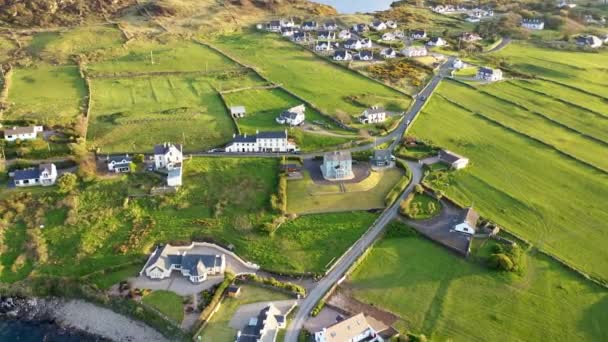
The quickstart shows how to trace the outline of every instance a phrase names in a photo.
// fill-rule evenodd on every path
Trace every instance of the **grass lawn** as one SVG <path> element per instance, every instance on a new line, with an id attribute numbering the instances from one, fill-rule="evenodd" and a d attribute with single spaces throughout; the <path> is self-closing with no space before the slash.
<path id="1" fill-rule="evenodd" d="M 184 144 L 184 149 L 190 151 L 200 151 L 224 144 L 231 140 L 234 130 L 234 126 L 219 96 L 211 87 L 205 77 L 169 76 L 108 79 L 93 79 L 92 84 L 93 98 L 89 123 L 88 138 L 104 152 L 143 152 L 150 151 L 154 144 L 165 141 L 170 141 Z"/>
<path id="2" fill-rule="evenodd" d="M 84 81 L 80 77 L 77 67 L 72 65 L 62 66 L 55 66 L 39 63 L 34 66 L 23 68 L 16 68 L 13 72 L 10 83 L 7 101 L 10 107 L 4 114 L 4 120 L 33 120 L 41 124 L 50 125 L 68 125 L 75 122 L 84 109 L 84 98 L 88 95 L 86 89 Z"/>
<path id="3" fill-rule="evenodd" d="M 213 316 L 200 336 L 202 341 L 230 341 L 235 340 L 237 331 L 229 326 L 230 321 L 240 306 L 248 304 L 266 301 L 275 301 L 291 299 L 292 298 L 283 293 L 260 287 L 253 285 L 241 285 L 241 295 L 237 298 L 232 298 L 226 297 L 222 302 L 220 310 Z"/>
<path id="4" fill-rule="evenodd" d="M 17 48 L 16 44 L 8 38 L 3 36 L 0 36 L 0 63 L 3 63 L 7 61 L 11 57 L 11 53 Z"/>
<path id="5" fill-rule="evenodd" d="M 440 213 L 441 209 L 441 204 L 434 198 L 426 194 L 415 194 L 413 199 L 410 204 L 410 213 L 413 219 L 420 220 L 428 219 L 433 217 Z M 418 208 L 418 212 L 415 215 L 412 209 L 414 207 Z"/>
<path id="6" fill-rule="evenodd" d="M 2 231 L 2 245 L 0 249 L 0 282 L 11 282 L 23 279 L 25 277 L 30 273 L 33 268 L 33 261 L 31 257 L 27 252 L 26 245 L 28 239 L 26 231 L 26 225 L 19 223 Z"/>
<path id="7" fill-rule="evenodd" d="M 205 46 L 191 41 L 169 38 L 165 41 L 158 41 L 141 39 L 132 41 L 128 45 L 127 50 L 116 56 L 110 56 L 104 60 L 90 65 L 88 69 L 95 74 L 134 73 L 164 72 L 221 71 L 227 69 L 241 68 L 226 58 Z"/>
<path id="8" fill-rule="evenodd" d="M 157 290 L 143 297 L 142 302 L 151 306 L 158 310 L 170 319 L 178 324 L 181 323 L 184 317 L 183 298 L 171 291 Z"/>
<path id="9" fill-rule="evenodd" d="M 322 59 L 313 53 L 306 50 L 273 34 L 249 31 L 236 35 L 228 35 L 217 38 L 214 42 L 220 49 L 248 64 L 255 66 L 265 76 L 276 83 L 280 83 L 287 89 L 308 100 L 329 115 L 334 115 L 338 111 L 342 111 L 353 116 L 360 114 L 365 107 L 351 97 L 374 94 L 375 101 L 384 106 L 405 110 L 411 101 L 408 97 L 356 74 L 348 71 Z"/>
<path id="10" fill-rule="evenodd" d="M 114 271 L 97 274 L 90 277 L 89 276 L 89 280 L 99 288 L 102 289 L 107 289 L 116 284 L 130 277 L 136 276 L 143 266 L 144 265 L 136 264 L 134 265 L 129 265 Z"/>
<path id="11" fill-rule="evenodd" d="M 345 192 L 342 192 L 338 183 L 330 185 L 319 185 L 314 183 L 307 172 L 304 172 L 304 178 L 300 180 L 292 180 L 288 181 L 288 212 L 303 213 L 333 212 L 344 211 L 376 209 L 385 207 L 384 199 L 386 195 L 395 185 L 403 174 L 400 169 L 392 168 L 381 172 L 372 172 L 368 178 L 357 184 L 345 184 Z"/>
<path id="12" fill-rule="evenodd" d="M 604 314 L 608 309 L 608 295 L 605 290 L 592 284 L 540 254 L 528 255 L 526 269 L 522 275 L 501 273 L 458 257 L 430 241 L 409 233 L 386 237 L 375 246 L 365 260 L 353 273 L 346 285 L 358 299 L 390 311 L 400 316 L 404 321 L 399 328 L 425 334 L 432 340 L 471 341 L 533 340 L 560 341 L 605 341 L 608 337 L 608 317 Z"/>
<path id="13" fill-rule="evenodd" d="M 476 115 L 462 109 L 435 95 L 417 120 L 411 134 L 463 155 L 472 160 L 468 168 L 450 175 L 441 190 L 464 205 L 474 205 L 483 216 L 493 220 L 510 231 L 529 240 L 536 246 L 597 277 L 608 280 L 608 264 L 604 262 L 608 257 L 608 252 L 605 247 L 608 242 L 608 214 L 601 204 L 608 200 L 608 176 L 557 152 L 552 148 L 490 122 Z M 439 92 L 446 91 L 443 84 Z"/>

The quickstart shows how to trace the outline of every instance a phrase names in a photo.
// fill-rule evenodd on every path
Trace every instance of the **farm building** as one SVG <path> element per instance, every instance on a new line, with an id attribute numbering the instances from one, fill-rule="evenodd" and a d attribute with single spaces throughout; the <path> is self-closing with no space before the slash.
<path id="1" fill-rule="evenodd" d="M 14 127 L 3 130 L 4 136 L 4 140 L 10 142 L 18 140 L 33 140 L 37 138 L 37 134 L 43 132 L 43 126 L 29 126 L 25 127 Z"/>
<path id="2" fill-rule="evenodd" d="M 206 280 L 209 275 L 220 275 L 224 273 L 226 266 L 226 259 L 224 254 L 219 255 L 191 254 L 187 253 L 195 246 L 172 246 L 168 244 L 161 247 L 159 246 L 151 255 L 143 268 L 140 272 L 140 275 L 144 274 L 149 278 L 158 280 L 168 278 L 174 270 L 179 271 L 193 283 L 200 283 Z"/>
<path id="3" fill-rule="evenodd" d="M 304 104 L 296 106 L 282 112 L 276 119 L 277 123 L 285 125 L 293 126 L 297 126 L 301 124 L 305 121 L 305 112 L 306 108 Z"/>
<path id="4" fill-rule="evenodd" d="M 383 342 L 384 340 L 369 323 L 363 313 L 358 314 L 329 326 L 315 333 L 314 338 L 314 342 L 342 342 L 346 341 L 353 342 Z"/>
<path id="5" fill-rule="evenodd" d="M 127 154 L 126 155 L 112 156 L 107 158 L 107 165 L 108 171 L 117 173 L 121 173 L 130 172 L 131 170 L 132 157 Z"/>
<path id="6" fill-rule="evenodd" d="M 452 168 L 457 170 L 465 168 L 469 164 L 469 159 L 448 150 L 441 150 L 439 153 L 439 161 L 444 163 L 448 165 Z"/>
<path id="7" fill-rule="evenodd" d="M 30 168 L 14 171 L 13 176 L 14 185 L 17 187 L 22 187 L 35 186 L 39 185 L 46 186 L 54 185 L 56 181 L 58 175 L 57 170 L 55 164 L 50 163 L 48 164 L 42 164 L 37 168 Z"/>
<path id="8" fill-rule="evenodd" d="M 401 52 L 401 54 L 406 57 L 422 57 L 427 55 L 428 53 L 426 47 L 422 46 L 411 46 L 404 48 Z"/>
<path id="9" fill-rule="evenodd" d="M 499 81 L 503 79 L 503 74 L 501 70 L 500 69 L 496 69 L 484 67 L 480 67 L 476 75 L 476 79 L 483 81 L 492 82 Z"/>
<path id="10" fill-rule="evenodd" d="M 359 121 L 364 124 L 380 123 L 385 121 L 387 116 L 386 110 L 381 107 L 374 106 L 365 110 L 359 117 Z"/>
<path id="11" fill-rule="evenodd" d="M 345 180 L 354 178 L 352 167 L 352 157 L 350 151 L 335 151 L 324 154 L 323 163 L 321 167 L 322 173 L 324 178 L 328 180 Z"/>
<path id="12" fill-rule="evenodd" d="M 460 222 L 453 227 L 455 231 L 470 235 L 475 235 L 477 223 L 479 219 L 479 214 L 472 208 L 467 208 L 463 213 L 462 219 L 457 222 Z"/>
<path id="13" fill-rule="evenodd" d="M 287 131 L 281 131 L 279 132 L 257 132 L 256 135 L 248 136 L 247 134 L 241 135 L 234 135 L 233 140 L 225 147 L 225 151 L 229 153 L 247 153 L 270 152 L 297 152 L 299 150 L 293 141 L 288 140 L 288 136 Z"/>
<path id="14" fill-rule="evenodd" d="M 270 341 L 275 341 L 279 330 L 286 327 L 286 317 L 281 314 L 280 310 L 271 303 L 271 304 L 261 310 L 257 316 L 250 319 L 247 325 L 241 330 L 237 332 L 236 342 Z"/>
<path id="15" fill-rule="evenodd" d="M 373 155 L 371 158 L 371 162 L 372 166 L 379 167 L 384 167 L 391 166 L 393 161 L 395 160 L 391 152 L 391 150 L 387 149 L 383 149 L 379 150 L 375 150 Z"/>
<path id="16" fill-rule="evenodd" d="M 231 106 L 230 109 L 231 116 L 234 118 L 241 118 L 245 116 L 246 114 L 246 108 L 243 106 Z"/>

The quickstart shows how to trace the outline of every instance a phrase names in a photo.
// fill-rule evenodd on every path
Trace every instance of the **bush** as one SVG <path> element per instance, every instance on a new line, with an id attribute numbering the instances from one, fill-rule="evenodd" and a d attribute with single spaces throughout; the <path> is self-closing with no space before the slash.
<path id="1" fill-rule="evenodd" d="M 325 306 L 325 302 L 324 300 L 320 300 L 313 309 L 310 314 L 312 317 L 316 317 L 321 311 L 324 307 Z"/>
<path id="2" fill-rule="evenodd" d="M 253 274 L 242 275 L 241 279 L 257 283 L 263 284 L 282 289 L 287 290 L 294 293 L 303 296 L 307 294 L 305 288 L 299 285 L 288 282 L 282 282 L 272 277 L 266 277 L 258 276 Z"/>
<path id="3" fill-rule="evenodd" d="M 391 206 L 398 198 L 401 194 L 407 187 L 408 186 L 410 181 L 410 177 L 406 174 L 406 175 L 402 176 L 398 183 L 393 188 L 386 196 L 385 198 L 385 202 L 386 206 Z"/>
<path id="4" fill-rule="evenodd" d="M 66 194 L 72 192 L 76 187 L 78 179 L 76 175 L 72 173 L 65 173 L 57 180 L 58 192 L 62 194 Z"/>
<path id="5" fill-rule="evenodd" d="M 499 253 L 497 254 L 492 254 L 489 259 L 489 262 L 491 266 L 495 269 L 503 271 L 509 271 L 513 270 L 514 266 L 513 262 L 509 256 L 503 253 Z"/>

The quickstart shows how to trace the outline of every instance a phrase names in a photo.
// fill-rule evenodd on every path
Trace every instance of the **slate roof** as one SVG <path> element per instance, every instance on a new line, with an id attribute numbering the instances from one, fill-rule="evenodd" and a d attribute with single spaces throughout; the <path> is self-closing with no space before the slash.
<path id="1" fill-rule="evenodd" d="M 444 162 L 450 164 L 452 164 L 457 161 L 461 159 L 462 159 L 466 158 L 462 156 L 450 151 L 446 150 L 441 150 L 439 153 L 439 159 Z"/>
<path id="2" fill-rule="evenodd" d="M 9 128 L 4 130 L 4 135 L 6 136 L 22 134 L 32 134 L 36 132 L 36 126 L 18 127 L 14 126 L 16 127 Z"/>
<path id="3" fill-rule="evenodd" d="M 186 249 L 175 246 L 165 245 L 165 246 L 157 248 L 144 267 L 144 269 L 148 269 L 151 266 L 158 266 L 166 270 L 170 269 L 171 265 L 180 265 L 182 269 L 187 269 L 192 276 L 197 276 L 203 273 L 206 267 L 214 267 L 221 266 L 222 260 L 221 255 L 188 254 Z M 184 255 L 179 253 L 186 253 Z"/>
<path id="4" fill-rule="evenodd" d="M 392 154 L 390 150 L 388 149 L 382 149 L 380 150 L 375 150 L 374 153 L 374 160 L 390 160 L 392 156 Z"/>
<path id="5" fill-rule="evenodd" d="M 462 217 L 461 222 L 466 223 L 472 228 L 475 229 L 480 216 L 479 215 L 473 208 L 469 207 L 463 213 Z"/>
<path id="6" fill-rule="evenodd" d="M 342 57 L 340 58 L 345 59 L 348 53 L 346 50 L 338 50 L 334 53 L 334 57 Z"/>
<path id="7" fill-rule="evenodd" d="M 287 132 L 285 131 L 268 131 L 264 132 L 260 132 L 257 134 L 257 138 L 264 139 L 287 139 Z"/>
<path id="8" fill-rule="evenodd" d="M 384 108 L 380 107 L 372 107 L 365 110 L 364 115 L 369 115 L 381 113 L 385 113 L 386 111 Z"/>
<path id="9" fill-rule="evenodd" d="M 132 162 L 132 157 L 131 157 L 127 155 L 116 155 L 114 156 L 110 156 L 107 161 L 108 161 L 108 163 L 112 162 L 121 164 L 124 163 L 128 163 Z"/>
<path id="10" fill-rule="evenodd" d="M 154 154 L 156 155 L 161 154 L 163 155 L 167 153 L 172 146 L 175 146 L 180 152 L 182 149 L 182 145 L 180 144 L 162 143 L 164 144 L 158 144 L 154 146 Z"/>
<path id="11" fill-rule="evenodd" d="M 318 24 L 314 21 L 305 21 L 302 25 L 302 27 L 316 27 L 317 25 Z"/>
<path id="12" fill-rule="evenodd" d="M 39 178 L 41 171 L 40 169 L 36 168 L 27 168 L 29 169 L 18 170 L 14 171 L 14 180 L 27 180 L 32 179 Z"/>
<path id="13" fill-rule="evenodd" d="M 479 70 L 480 73 L 485 74 L 490 74 L 490 75 L 495 73 L 498 72 L 498 69 L 494 69 L 485 67 L 480 67 Z"/>
<path id="14" fill-rule="evenodd" d="M 325 162 L 330 161 L 352 161 L 351 151 L 335 151 L 333 152 L 329 152 L 324 154 L 324 160 Z"/>
<path id="15" fill-rule="evenodd" d="M 359 54 L 360 58 L 369 57 L 373 57 L 373 52 L 369 50 L 362 50 L 364 51 L 360 51 Z"/>
<path id="16" fill-rule="evenodd" d="M 426 34 L 427 33 L 423 30 L 414 30 L 412 33 L 413 36 L 422 36 Z"/>
<path id="17" fill-rule="evenodd" d="M 256 141 L 257 140 L 255 135 L 236 135 L 233 140 L 232 142 L 237 143 L 255 143 Z"/>
<path id="18" fill-rule="evenodd" d="M 266 328 L 271 328 L 267 330 L 274 330 L 278 325 L 278 321 L 281 316 L 279 311 L 272 303 L 270 305 L 260 311 L 260 312 L 255 320 L 255 325 L 249 324 L 241 331 L 241 335 L 238 337 L 237 342 L 256 342 L 262 338 L 262 331 Z M 254 323 L 254 320 L 250 321 Z"/>

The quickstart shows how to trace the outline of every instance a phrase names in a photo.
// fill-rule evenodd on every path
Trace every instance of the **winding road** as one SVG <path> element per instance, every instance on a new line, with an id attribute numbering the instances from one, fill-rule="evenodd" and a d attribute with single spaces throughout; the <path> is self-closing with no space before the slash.
<path id="1" fill-rule="evenodd" d="M 341 280 L 349 269 L 363 254 L 381 234 L 389 223 L 397 216 L 400 203 L 422 180 L 423 172 L 421 165 L 417 162 L 405 161 L 412 172 L 411 182 L 393 205 L 385 209 L 375 222 L 334 264 L 330 270 L 309 292 L 307 296 L 298 303 L 299 309 L 290 325 L 286 329 L 285 342 L 298 342 L 298 338 L 304 323 L 317 302 L 337 283 Z M 396 138 L 389 148 L 393 150 L 398 146 L 400 139 L 422 109 L 430 96 L 440 83 L 442 79 L 450 74 L 453 57 L 440 66 L 439 71 L 421 92 L 415 97 L 415 101 L 406 114 L 399 127 L 390 134 L 378 140 L 378 142 L 386 142 Z M 353 152 L 373 148 L 373 145 L 364 145 L 349 150 Z"/>

